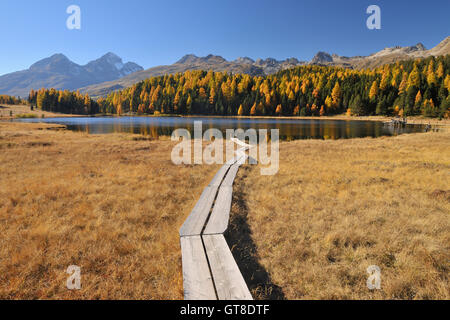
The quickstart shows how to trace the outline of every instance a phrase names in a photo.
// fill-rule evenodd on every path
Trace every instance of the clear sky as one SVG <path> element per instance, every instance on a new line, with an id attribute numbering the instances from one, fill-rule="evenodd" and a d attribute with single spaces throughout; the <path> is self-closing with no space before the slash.
<path id="1" fill-rule="evenodd" d="M 318 50 L 348 56 L 369 54 L 391 46 L 406 46 L 422 42 L 427 48 L 431 48 L 450 35 L 450 0 L 389 0 L 385 1 L 371 0 L 162 0 L 0 0 L 0 75 L 28 68 L 32 63 L 56 53 L 63 53 L 76 63 L 84 64 L 110 51 L 116 53 L 126 61 L 133 61 L 146 68 L 163 64 L 171 64 L 186 54 L 191 53 L 202 56 L 212 53 L 231 60 L 241 56 L 248 56 L 254 59 L 272 57 L 278 59 L 293 57 L 303 60 L 310 60 Z M 374 3 L 381 7 L 382 30 L 369 30 L 366 26 L 366 8 Z M 67 7 L 74 4 L 81 8 L 81 30 L 67 30 Z"/>

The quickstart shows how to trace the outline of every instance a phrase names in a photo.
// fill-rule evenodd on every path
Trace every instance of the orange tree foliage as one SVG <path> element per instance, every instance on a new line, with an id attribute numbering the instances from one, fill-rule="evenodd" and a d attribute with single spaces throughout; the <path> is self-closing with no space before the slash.
<path id="1" fill-rule="evenodd" d="M 384 115 L 401 114 L 405 115 L 423 114 L 427 116 L 444 116 L 449 113 L 450 55 L 441 57 L 404 61 L 374 69 L 354 70 L 337 67 L 319 66 L 312 65 L 293 68 L 265 77 L 198 70 L 146 79 L 128 88 L 111 93 L 106 97 L 95 101 L 78 92 L 47 90 L 42 89 L 30 95 L 30 103 L 35 103 L 40 108 L 47 110 L 71 113 L 79 113 L 140 114 L 151 113 L 213 115 L 252 115 L 273 116 L 281 114 L 285 116 L 305 116 L 350 113 L 354 115 Z"/>
<path id="2" fill-rule="evenodd" d="M 0 103 L 2 104 L 13 105 L 17 105 L 23 103 L 23 101 L 19 98 L 14 97 L 12 96 L 4 95 L 0 95 Z"/>

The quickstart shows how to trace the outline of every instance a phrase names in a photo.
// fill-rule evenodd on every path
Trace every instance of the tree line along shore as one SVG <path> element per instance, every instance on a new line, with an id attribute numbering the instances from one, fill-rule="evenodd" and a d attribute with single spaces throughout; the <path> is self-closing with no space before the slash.
<path id="1" fill-rule="evenodd" d="M 78 91 L 48 89 L 32 90 L 29 95 L 28 103 L 42 110 L 54 112 L 89 115 L 94 114 L 110 114 L 121 115 L 129 113 L 144 114 L 241 116 L 327 116 L 345 113 L 356 116 L 412 116 L 421 115 L 427 117 L 450 118 L 450 55 L 445 56 L 404 61 L 372 69 L 357 70 L 326 66 L 303 66 L 283 71 L 266 77 L 198 70 L 175 74 L 149 78 L 125 89 L 113 92 L 96 100 Z"/>

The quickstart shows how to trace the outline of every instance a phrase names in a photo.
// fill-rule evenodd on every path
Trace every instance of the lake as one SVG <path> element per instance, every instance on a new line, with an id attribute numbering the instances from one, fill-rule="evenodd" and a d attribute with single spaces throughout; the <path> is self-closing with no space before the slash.
<path id="1" fill-rule="evenodd" d="M 66 125 L 69 130 L 85 132 L 92 134 L 104 134 L 121 132 L 146 135 L 156 138 L 160 136 L 170 136 L 175 129 L 184 128 L 193 133 L 194 121 L 202 121 L 203 129 L 215 128 L 221 130 L 224 134 L 226 129 L 279 129 L 280 140 L 313 139 L 343 139 L 369 137 L 391 136 L 406 133 L 423 132 L 426 127 L 419 125 L 408 125 L 402 128 L 395 128 L 378 121 L 338 120 L 297 119 L 227 118 L 194 117 L 75 117 L 71 118 L 23 119 L 16 121 L 29 122 L 40 122 Z"/>

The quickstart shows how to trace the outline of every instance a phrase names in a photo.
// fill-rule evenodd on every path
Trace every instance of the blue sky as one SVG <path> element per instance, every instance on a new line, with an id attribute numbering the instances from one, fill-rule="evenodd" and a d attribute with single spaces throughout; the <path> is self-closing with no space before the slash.
<path id="1" fill-rule="evenodd" d="M 397 45 L 406 46 L 421 42 L 430 49 L 450 34 L 450 0 L 411 1 L 321 0 L 220 0 L 162 0 L 158 1 L 146 0 L 0 0 L 0 7 L 0 75 L 28 68 L 32 63 L 56 53 L 63 53 L 76 63 L 84 64 L 110 51 L 116 53 L 127 61 L 134 61 L 146 68 L 163 64 L 171 64 L 187 53 L 193 53 L 202 56 L 210 53 L 220 55 L 229 60 L 242 56 L 283 59 L 293 57 L 303 60 L 310 60 L 318 50 L 348 56 L 369 54 L 387 47 Z M 382 15 L 382 30 L 368 30 L 366 26 L 366 8 L 372 4 L 380 5 Z M 67 7 L 73 3 L 81 7 L 81 30 L 70 30 L 66 29 Z"/>

